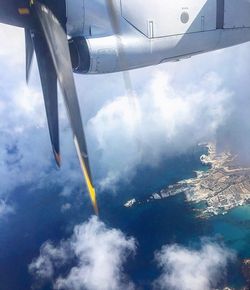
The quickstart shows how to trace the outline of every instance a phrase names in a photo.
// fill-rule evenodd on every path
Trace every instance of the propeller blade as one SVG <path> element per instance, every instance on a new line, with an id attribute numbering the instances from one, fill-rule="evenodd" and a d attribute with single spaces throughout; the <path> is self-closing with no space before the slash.
<path id="1" fill-rule="evenodd" d="M 110 21 L 111 27 L 115 36 L 116 36 L 117 47 L 119 60 L 122 67 L 126 64 L 126 57 L 122 40 L 120 36 L 121 30 L 120 21 L 116 10 L 115 5 L 113 0 L 106 0 L 106 4 L 109 17 Z M 126 91 L 127 91 L 128 96 L 132 96 L 133 98 L 134 99 L 134 93 L 131 79 L 130 75 L 128 71 L 123 71 L 123 73 L 122 73 Z M 136 101 L 137 100 L 133 100 L 134 106 L 135 106 Z"/>
<path id="2" fill-rule="evenodd" d="M 31 67 L 34 51 L 34 47 L 31 35 L 31 31 L 29 29 L 25 28 L 25 37 L 26 55 L 26 81 L 28 84 L 30 73 Z"/>
<path id="3" fill-rule="evenodd" d="M 126 55 L 121 35 L 121 27 L 119 15 L 121 9 L 120 5 L 121 5 L 120 1 L 116 2 L 117 6 L 116 8 L 114 0 L 106 0 L 106 4 L 109 17 L 110 21 L 111 27 L 116 38 L 118 56 L 121 67 L 126 67 L 126 61 L 127 63 Z M 142 151 L 141 140 L 142 140 L 140 132 L 140 124 L 141 120 L 140 117 L 140 113 L 138 109 L 138 102 L 137 97 L 134 91 L 131 78 L 129 71 L 123 71 L 122 74 L 123 80 L 129 103 L 134 112 L 134 115 L 136 119 L 136 123 L 135 126 L 138 131 L 135 135 L 135 139 L 137 143 L 138 152 L 141 156 Z"/>
<path id="4" fill-rule="evenodd" d="M 72 67 L 68 43 L 67 36 L 58 20 L 52 12 L 45 6 L 36 1 L 32 6 L 35 15 L 39 21 L 41 26 L 41 29 L 47 42 L 57 75 L 57 76 L 62 92 L 66 106 L 72 130 L 77 153 L 86 182 L 91 200 L 96 214 L 98 214 L 98 210 L 95 191 L 92 180 L 90 169 L 86 143 L 83 128 L 79 105 L 73 76 Z"/>
<path id="5" fill-rule="evenodd" d="M 57 83 L 57 76 L 47 43 L 44 37 L 38 33 L 34 33 L 34 44 L 37 57 L 37 61 L 39 69 L 40 77 L 42 86 L 45 105 L 48 124 L 51 142 L 54 155 L 57 166 L 60 167 L 61 161 L 60 155 L 59 132 L 58 109 Z"/>
<path id="6" fill-rule="evenodd" d="M 115 8 L 113 0 L 106 0 L 106 4 L 108 12 L 111 25 L 113 31 L 115 35 L 119 35 L 120 31 L 120 25 L 119 20 L 116 14 Z"/>

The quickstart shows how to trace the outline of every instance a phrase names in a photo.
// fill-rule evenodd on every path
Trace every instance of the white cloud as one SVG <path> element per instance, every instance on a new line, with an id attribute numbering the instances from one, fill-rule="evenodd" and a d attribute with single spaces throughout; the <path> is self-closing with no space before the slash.
<path id="1" fill-rule="evenodd" d="M 102 188 L 115 188 L 120 179 L 129 181 L 136 171 L 138 165 L 148 165 L 155 166 L 163 157 L 181 153 L 200 141 L 216 138 L 224 146 L 230 146 L 237 151 L 242 151 L 244 157 L 248 155 L 250 140 L 248 136 L 250 120 L 248 112 L 247 76 L 250 72 L 246 60 L 249 54 L 249 45 L 239 47 L 195 57 L 177 64 L 169 63 L 153 68 L 148 68 L 131 72 L 133 82 L 138 98 L 137 111 L 124 94 L 124 85 L 119 74 L 99 76 L 75 76 L 85 125 L 90 158 L 96 185 L 98 181 Z M 32 71 L 31 85 L 29 89 L 25 86 L 24 51 L 23 31 L 1 24 L 0 33 L 9 37 L 0 50 L 0 85 L 1 89 L 0 108 L 1 121 L 0 128 L 0 175 L 2 179 L 0 195 L 4 195 L 20 185 L 32 183 L 36 186 L 51 182 L 65 186 L 62 194 L 70 194 L 73 188 L 82 185 L 82 179 L 63 105 L 60 100 L 61 144 L 63 162 L 61 172 L 55 171 L 47 126 L 37 67 L 35 64 Z M 235 61 L 235 72 L 227 69 Z"/>
<path id="2" fill-rule="evenodd" d="M 12 28 L 14 27 L 8 25 L 0 24 L 0 37 L 2 45 L 0 47 L 0 55 L 1 61 L 5 61 L 14 69 L 16 66 L 24 64 L 24 58 L 25 54 L 24 45 L 24 30 L 20 28 Z M 8 49 L 5 49 L 7 45 Z"/>
<path id="3" fill-rule="evenodd" d="M 0 219 L 12 213 L 14 213 L 14 208 L 6 203 L 5 201 L 0 199 Z"/>
<path id="4" fill-rule="evenodd" d="M 62 157 L 62 170 L 58 171 L 53 161 L 53 157 L 48 130 L 41 87 L 39 81 L 38 71 L 36 65 L 32 71 L 32 77 L 29 87 L 25 83 L 25 65 L 24 43 L 23 39 L 24 35 L 23 30 L 5 25 L 0 25 L 0 35 L 7 35 L 8 39 L 0 49 L 0 86 L 1 90 L 0 103 L 0 113 L 1 117 L 0 128 L 0 168 L 1 184 L 0 197 L 6 198 L 6 196 L 19 186 L 25 185 L 29 185 L 29 188 L 36 188 L 46 184 L 48 185 L 53 184 L 66 186 L 70 192 L 74 188 L 82 184 L 82 176 L 77 161 L 64 108 L 60 98 L 60 137 L 63 141 L 61 145 Z"/>
<path id="5" fill-rule="evenodd" d="M 135 284 L 129 280 L 125 273 L 124 266 L 130 256 L 135 254 L 136 248 L 136 243 L 134 239 L 125 236 L 120 230 L 108 228 L 103 222 L 99 221 L 96 217 L 92 217 L 89 221 L 75 227 L 73 235 L 67 240 L 62 240 L 57 247 L 50 242 L 44 243 L 40 250 L 40 254 L 29 266 L 30 273 L 34 276 L 36 283 L 36 289 L 43 285 L 42 283 L 50 281 L 53 285 L 53 289 L 64 290 L 132 290 L 137 289 Z M 223 282 L 226 277 L 228 263 L 234 261 L 235 257 L 235 253 L 221 245 L 204 238 L 201 248 L 197 250 L 187 248 L 177 245 L 167 245 L 155 254 L 155 259 L 161 271 L 161 275 L 152 284 L 152 289 L 163 290 L 211 290 L 216 288 L 220 282 Z M 67 275 L 60 274 L 62 269 L 65 265 L 70 268 Z"/>
<path id="6" fill-rule="evenodd" d="M 219 132 L 225 142 L 240 151 L 245 147 L 244 154 L 249 152 L 249 100 L 248 80 L 249 72 L 249 44 L 241 47 L 195 57 L 177 64 L 166 64 L 159 67 L 136 71 L 131 73 L 138 97 L 137 112 L 123 93 L 123 85 L 118 74 L 106 76 L 76 76 L 83 117 L 85 123 L 92 116 L 87 129 L 87 135 L 90 146 L 90 157 L 94 162 L 94 168 L 101 168 L 101 186 L 106 187 L 114 186 L 121 179 L 128 179 L 135 173 L 136 167 L 140 164 L 156 165 L 162 157 L 182 152 L 197 142 L 212 138 Z M 52 182 L 65 186 L 61 195 L 70 195 L 73 186 L 82 185 L 80 169 L 76 160 L 71 136 L 68 129 L 64 111 L 60 107 L 61 119 L 61 134 L 63 162 L 62 170 L 58 172 L 51 168 L 52 157 L 41 91 L 38 78 L 37 67 L 34 71 L 29 90 L 25 84 L 24 65 L 25 64 L 23 30 L 0 25 L 0 36 L 3 44 L 0 48 L 0 86 L 1 90 L 0 107 L 0 155 L 1 197 L 20 185 L 32 183 L 35 187 Z M 125 237 L 119 230 L 108 229 L 105 225 L 93 218 L 89 222 L 77 227 L 71 239 L 55 246 L 50 242 L 45 243 L 41 249 L 41 255 L 30 265 L 30 271 L 41 278 L 53 280 L 56 288 L 81 289 L 76 287 L 85 287 L 89 289 L 112 289 L 133 288 L 124 275 L 123 266 L 129 254 L 135 252 L 135 243 L 133 239 Z M 204 278 L 211 269 L 213 262 L 217 271 L 223 270 L 230 255 L 220 247 L 211 245 L 211 249 L 205 246 L 199 251 L 192 251 L 176 246 L 162 249 L 162 259 L 157 258 L 163 269 L 167 269 L 164 261 L 184 253 L 189 261 L 194 256 L 192 265 L 196 265 L 201 255 L 206 262 L 201 269 Z M 55 277 L 57 269 L 73 256 L 78 260 L 67 277 Z M 0 205 L 0 213 L 12 212 L 10 206 L 1 200 Z M 224 254 L 224 264 L 206 254 L 214 254 L 218 257 Z M 176 258 L 178 262 L 187 270 L 187 264 Z M 225 138 L 225 132 L 232 131 L 230 139 Z M 227 119 L 232 106 L 234 114 Z M 96 285 L 94 278 L 101 280 L 100 284 Z M 203 284 L 211 285 L 208 278 Z M 230 104 L 232 92 L 235 100 Z M 178 269 L 172 265 L 176 275 Z M 165 271 L 161 278 L 167 277 Z M 186 278 L 185 271 L 181 277 Z"/>
<path id="7" fill-rule="evenodd" d="M 230 108 L 229 101 L 232 93 L 224 89 L 220 77 L 214 73 L 210 73 L 204 76 L 201 82 L 179 88 L 172 86 L 172 78 L 166 73 L 162 71 L 157 71 L 149 84 L 145 86 L 143 92 L 137 96 L 136 105 L 131 105 L 129 98 L 122 96 L 102 107 L 92 119 L 88 122 L 88 135 L 92 137 L 97 147 L 101 153 L 101 159 L 98 155 L 98 161 L 103 167 L 104 177 L 101 182 L 102 186 L 112 186 L 122 178 L 128 178 L 133 176 L 137 166 L 144 164 L 155 166 L 160 161 L 163 156 L 169 156 L 183 152 L 202 141 L 214 138 L 219 127 L 224 124 L 230 112 Z"/>
<path id="8" fill-rule="evenodd" d="M 65 212 L 71 209 L 71 207 L 72 207 L 70 203 L 66 203 L 62 205 L 61 208 L 61 212 Z"/>
<path id="9" fill-rule="evenodd" d="M 210 290 L 217 286 L 218 282 L 221 282 L 225 276 L 226 272 L 227 263 L 235 258 L 234 253 L 224 247 L 211 241 L 207 241 L 202 244 L 201 250 L 193 250 L 176 245 L 164 246 L 160 251 L 156 253 L 156 260 L 162 271 L 161 275 L 154 283 L 154 288 L 160 290 Z"/>
<path id="10" fill-rule="evenodd" d="M 136 249 L 136 243 L 134 239 L 126 237 L 121 231 L 114 229 L 109 229 L 103 222 L 99 221 L 96 217 L 92 217 L 89 221 L 81 225 L 75 227 L 74 233 L 70 239 L 66 241 L 62 241 L 59 246 L 54 246 L 49 242 L 45 243 L 41 248 L 39 257 L 33 260 L 29 267 L 30 272 L 37 278 L 42 279 L 53 279 L 55 289 L 60 289 L 79 290 L 83 289 L 90 290 L 111 290 L 134 289 L 133 283 L 129 281 L 124 272 L 124 266 L 129 256 L 134 254 Z M 68 275 L 64 277 L 56 277 L 56 270 L 66 263 L 73 260 L 77 262 L 71 269 Z"/>
<path id="11" fill-rule="evenodd" d="M 41 247 L 40 251 L 40 255 L 37 259 L 33 260 L 31 264 L 29 266 L 29 271 L 35 276 L 40 279 L 45 280 L 49 280 L 53 278 L 55 269 L 57 267 L 59 267 L 65 263 L 69 257 L 69 252 L 65 249 L 67 249 L 66 244 L 62 241 L 61 246 L 57 247 L 56 247 L 49 241 L 45 243 Z"/>
<path id="12" fill-rule="evenodd" d="M 223 89 L 217 74 L 209 74 L 200 82 L 195 82 L 180 89 L 178 86 L 173 86 L 169 74 L 154 69 L 152 80 L 138 94 L 137 111 L 126 96 L 116 97 L 115 91 L 120 91 L 121 83 L 115 86 L 116 82 L 112 81 L 112 96 L 107 98 L 100 98 L 100 91 L 104 91 L 107 96 L 110 92 L 110 86 L 104 82 L 109 76 L 99 77 L 100 88 L 94 90 L 96 97 L 94 102 L 91 94 L 87 101 L 95 104 L 96 108 L 91 114 L 87 110 L 87 115 L 93 116 L 86 126 L 86 133 L 94 173 L 97 173 L 99 183 L 102 188 L 114 188 L 121 178 L 129 181 L 139 164 L 145 164 L 156 165 L 163 155 L 175 154 L 188 148 L 201 139 L 213 136 L 229 111 L 227 103 L 230 93 Z M 34 77 L 29 88 L 24 84 L 24 70 L 18 73 L 4 61 L 4 65 L 0 70 L 4 72 L 0 85 L 4 82 L 8 84 L 0 101 L 1 126 L 0 153 L 1 160 L 0 167 L 0 174 L 3 178 L 1 195 L 11 191 L 20 185 L 33 183 L 33 186 L 39 186 L 44 183 L 53 182 L 64 186 L 70 194 L 73 188 L 82 185 L 82 178 L 79 165 L 78 165 L 64 108 L 60 100 L 61 145 L 63 161 L 60 173 L 52 167 L 53 161 L 41 89 L 39 84 L 37 68 L 33 70 Z M 7 29 L 12 43 L 17 34 L 23 35 L 20 29 L 14 30 L 12 35 Z M 82 89 L 82 80 L 85 76 L 78 79 L 80 97 Z M 85 107 L 85 101 L 80 98 L 83 111 Z M 88 77 L 87 82 L 93 84 L 93 78 Z M 15 53 L 20 56 L 18 45 Z M 88 97 L 85 92 L 93 89 L 84 90 L 84 96 Z M 5 58 L 0 55 L 0 62 Z M 15 175 L 15 182 L 11 181 Z M 114 78 L 120 79 L 117 74 Z M 37 183 L 32 182 L 36 179 Z M 13 78 L 15 82 L 11 82 Z"/>

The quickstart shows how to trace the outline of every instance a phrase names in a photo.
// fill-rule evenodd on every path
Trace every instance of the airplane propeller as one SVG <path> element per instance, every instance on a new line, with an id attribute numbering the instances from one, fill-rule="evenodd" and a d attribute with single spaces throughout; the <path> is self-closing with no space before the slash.
<path id="1" fill-rule="evenodd" d="M 97 215 L 98 211 L 96 196 L 91 174 L 87 149 L 75 84 L 74 81 L 71 59 L 66 31 L 66 21 L 61 14 L 60 7 L 64 4 L 57 0 L 52 1 L 50 0 L 0 0 L 0 4 L 3 9 L 0 12 L 0 22 L 25 27 L 26 58 L 26 81 L 28 82 L 30 74 L 33 55 L 36 53 L 44 100 L 51 142 L 56 163 L 60 168 L 61 160 L 60 153 L 59 130 L 57 81 L 59 83 L 67 110 L 68 115 L 73 135 L 74 142 L 81 167 L 87 186 L 91 201 Z M 106 0 L 107 7 L 113 32 L 117 39 L 117 45 L 118 55 L 122 66 L 126 62 L 126 58 L 122 41 L 120 35 L 120 24 L 113 0 Z M 128 96 L 134 98 L 130 76 L 128 72 L 124 72 L 123 76 Z"/>
<path id="2" fill-rule="evenodd" d="M 121 66 L 123 67 L 126 62 L 126 56 L 124 51 L 124 47 L 120 35 L 121 31 L 120 20 L 117 15 L 115 6 L 114 1 L 115 0 L 106 0 L 106 5 L 110 21 L 111 27 L 116 38 L 118 54 L 118 56 Z M 128 96 L 133 97 L 134 106 L 136 102 L 134 95 L 131 78 L 129 72 L 127 71 L 123 71 L 122 73 L 123 79 Z"/>
<path id="3" fill-rule="evenodd" d="M 26 54 L 26 82 L 30 81 L 29 80 L 30 73 L 32 61 L 34 52 L 34 48 L 32 39 L 30 30 L 29 29 L 25 29 L 25 36 Z"/>
<path id="4" fill-rule="evenodd" d="M 55 161 L 59 167 L 61 163 L 59 137 L 58 104 L 57 81 L 59 82 L 66 107 L 73 135 L 73 137 L 77 153 L 95 213 L 98 215 L 98 209 L 95 191 L 91 175 L 86 143 L 81 116 L 73 74 L 68 42 L 67 36 L 62 24 L 58 19 L 55 12 L 51 10 L 48 6 L 39 1 L 31 0 L 29 8 L 21 8 L 26 14 L 30 14 L 32 19 L 32 26 L 25 28 L 26 58 L 26 80 L 28 81 L 30 73 L 33 54 L 35 50 L 37 58 L 44 99 L 49 130 Z"/>
<path id="5" fill-rule="evenodd" d="M 116 39 L 118 55 L 118 57 L 121 67 L 126 67 L 126 56 L 124 47 L 121 36 L 120 37 L 121 32 L 121 28 L 120 19 L 116 11 L 121 11 L 122 9 L 116 9 L 115 5 L 114 0 L 106 0 L 106 4 L 108 15 L 109 15 L 110 23 L 114 35 L 115 35 Z M 138 102 L 137 97 L 134 91 L 131 78 L 129 71 L 123 71 L 122 74 L 124 84 L 128 99 L 130 105 L 132 110 L 134 113 L 137 120 L 137 124 L 136 124 L 138 131 L 137 135 L 134 136 L 135 140 L 137 143 L 138 151 L 138 155 L 139 153 L 141 158 L 142 150 L 141 141 L 142 139 L 140 135 L 140 116 L 137 104 Z M 117 5 L 121 5 L 120 1 Z"/>

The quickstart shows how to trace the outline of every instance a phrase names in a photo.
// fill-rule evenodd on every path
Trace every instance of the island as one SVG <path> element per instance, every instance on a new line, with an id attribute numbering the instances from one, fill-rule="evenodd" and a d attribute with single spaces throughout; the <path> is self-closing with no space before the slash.
<path id="1" fill-rule="evenodd" d="M 138 201 L 133 199 L 125 204 L 125 206 L 130 207 L 161 199 L 170 197 L 180 193 L 185 193 L 186 199 L 189 202 L 197 204 L 203 203 L 205 206 L 198 210 L 199 216 L 204 217 L 226 213 L 231 209 L 245 204 L 250 201 L 250 168 L 241 166 L 237 159 L 237 156 L 232 154 L 229 152 L 217 152 L 215 143 L 210 143 L 206 144 L 199 144 L 207 149 L 207 154 L 200 155 L 200 160 L 202 164 L 209 166 L 207 170 L 201 171 L 197 171 L 194 178 L 187 179 L 180 181 L 152 194 L 145 200 Z"/>

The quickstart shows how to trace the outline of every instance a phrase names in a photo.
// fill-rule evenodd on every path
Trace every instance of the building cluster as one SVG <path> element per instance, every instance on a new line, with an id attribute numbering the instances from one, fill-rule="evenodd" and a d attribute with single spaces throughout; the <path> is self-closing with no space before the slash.
<path id="1" fill-rule="evenodd" d="M 180 193 L 185 193 L 188 201 L 196 203 L 204 202 L 206 206 L 201 209 L 200 215 L 204 217 L 212 215 L 223 214 L 235 207 L 240 206 L 250 201 L 250 168 L 242 167 L 237 163 L 237 158 L 228 152 L 217 153 L 216 148 L 214 144 L 206 144 L 208 154 L 201 155 L 200 159 L 203 164 L 210 167 L 208 170 L 200 171 L 196 172 L 196 177 L 178 182 L 165 188 L 158 192 L 151 194 L 149 198 L 143 201 L 137 201 L 133 199 L 125 204 L 126 207 L 130 207 L 139 204 L 170 197 Z"/>

